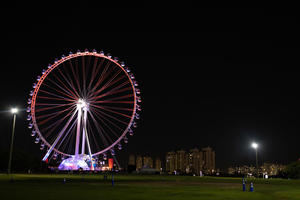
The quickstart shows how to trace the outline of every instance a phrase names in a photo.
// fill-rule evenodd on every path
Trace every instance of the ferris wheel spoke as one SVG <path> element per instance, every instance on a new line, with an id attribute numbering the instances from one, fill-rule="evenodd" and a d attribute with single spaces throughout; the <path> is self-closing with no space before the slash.
<path id="1" fill-rule="evenodd" d="M 65 96 L 66 97 L 67 97 L 71 99 L 75 99 L 73 97 L 68 95 L 64 92 L 60 90 L 57 88 L 55 88 L 45 83 L 42 84 L 44 85 L 48 88 L 61 94 Z M 45 91 L 44 89 L 43 91 Z"/>
<path id="2" fill-rule="evenodd" d="M 67 67 L 65 67 L 64 71 L 65 69 L 65 75 L 68 79 L 71 85 L 71 87 L 78 97 L 79 96 L 80 96 L 76 89 L 75 84 L 73 80 L 70 75 L 69 71 Z"/>
<path id="3" fill-rule="evenodd" d="M 117 110 L 121 110 L 131 112 L 135 109 L 131 108 L 127 108 L 119 107 L 108 106 L 102 105 L 100 106 L 111 109 L 115 110 L 113 109 Z"/>
<path id="4" fill-rule="evenodd" d="M 97 94 L 94 94 L 94 96 L 90 98 L 91 99 L 95 99 L 93 100 L 100 99 L 102 97 L 108 96 L 109 95 L 116 94 L 120 92 L 124 92 L 129 90 L 133 90 L 131 89 L 133 88 L 129 87 L 121 89 L 118 88 L 121 88 L 129 83 L 128 81 L 126 82 L 125 82 L 117 86 L 109 91 L 106 92 L 100 95 L 96 96 L 95 96 Z"/>
<path id="5" fill-rule="evenodd" d="M 105 118 L 101 117 L 101 114 L 99 113 L 95 113 L 97 118 L 101 121 L 101 124 L 109 129 L 110 133 L 111 133 L 116 137 L 114 138 L 118 138 L 122 136 L 123 135 L 118 134 L 112 129 L 110 125 L 107 124 L 104 120 L 104 119 L 107 120 L 107 118 Z M 111 139 L 111 137 L 107 134 L 105 134 L 108 139 L 109 139 L 111 143 L 113 143 L 113 139 Z M 112 123 L 111 122 L 109 119 L 108 122 L 114 125 L 116 124 Z M 122 129 L 120 129 L 121 133 L 122 133 L 125 131 Z M 117 128 L 119 128 L 118 125 Z M 106 133 L 105 130 L 104 133 Z M 100 127 L 102 128 L 101 125 Z"/>
<path id="6" fill-rule="evenodd" d="M 41 115 L 37 116 L 36 117 L 37 120 L 52 116 L 57 116 L 73 108 L 71 107 L 69 107 L 65 109 L 64 110 L 55 112 L 48 114 Z"/>
<path id="7" fill-rule="evenodd" d="M 92 152 L 98 152 L 101 148 L 102 147 L 104 147 L 106 146 L 104 145 L 109 146 L 104 143 L 104 142 L 100 145 L 102 146 L 100 148 L 99 144 L 98 140 L 99 141 L 96 137 L 96 134 L 91 130 L 95 130 L 92 128 L 91 129 L 90 123 L 88 120 L 87 127 L 87 134 L 90 136 L 88 137 L 93 139 L 90 142 L 92 150 L 93 148 Z M 95 151 L 94 149 L 95 146 Z"/>
<path id="8" fill-rule="evenodd" d="M 119 122 L 125 125 L 127 125 L 127 122 L 125 122 L 111 115 L 96 107 L 94 107 L 94 110 L 100 112 L 101 114 L 106 116 L 112 119 L 114 119 L 114 120 Z"/>
<path id="9" fill-rule="evenodd" d="M 41 115 L 36 116 L 36 119 L 39 120 L 43 119 L 44 118 L 51 119 L 60 115 L 67 112 L 68 111 L 72 112 L 73 111 L 69 111 L 73 108 L 71 107 L 68 108 L 60 111 L 54 112 L 49 114 Z"/>
<path id="10" fill-rule="evenodd" d="M 59 120 L 46 127 L 41 129 L 40 131 L 46 134 L 44 134 L 45 136 L 43 137 L 47 139 L 53 132 L 63 121 L 64 120 Z"/>
<path id="11" fill-rule="evenodd" d="M 35 109 L 36 112 L 40 112 L 48 110 L 55 109 L 66 106 L 73 105 L 74 105 L 74 103 L 62 104 L 58 104 L 42 103 L 36 103 L 36 106 L 48 106 L 46 107 Z"/>
<path id="12" fill-rule="evenodd" d="M 89 67 L 86 68 L 87 72 L 86 70 L 87 74 L 86 72 L 87 75 L 90 70 L 89 69 L 90 67 L 89 68 L 91 61 L 91 56 L 88 56 L 87 59 L 87 65 L 85 65 Z"/>
<path id="13" fill-rule="evenodd" d="M 124 82 L 123 82 L 120 84 L 116 86 L 112 89 L 107 92 L 111 91 L 111 92 L 115 91 L 120 88 L 121 88 L 126 85 L 131 83 L 127 80 Z M 108 86 L 103 88 L 100 92 L 108 88 L 112 86 L 124 78 L 127 78 L 124 76 L 122 76 L 112 82 Z M 131 86 L 130 89 L 132 89 Z M 99 93 L 99 92 L 97 93 L 98 95 Z"/>
<path id="14" fill-rule="evenodd" d="M 55 82 L 48 78 L 49 81 L 53 83 L 58 87 L 62 90 L 60 90 L 57 88 L 52 87 L 49 85 L 45 83 L 44 84 L 44 85 L 53 90 L 60 93 L 61 94 L 66 95 L 64 96 L 70 97 L 70 98 L 75 100 L 76 99 L 72 96 L 66 93 L 69 93 L 65 91 L 64 90 L 64 89 Z"/>
<path id="15" fill-rule="evenodd" d="M 104 59 L 101 59 L 100 63 L 99 63 L 95 69 L 92 74 L 92 78 L 91 79 L 88 87 L 88 91 L 92 90 L 91 89 L 92 84 L 94 81 L 97 74 L 98 74 L 101 67 L 102 65 L 103 67 Z"/>
<path id="16" fill-rule="evenodd" d="M 95 58 L 92 70 L 91 78 L 88 85 L 88 89 L 87 90 L 89 91 L 91 87 L 92 82 L 93 83 L 96 76 L 96 69 L 98 69 L 101 65 L 102 62 L 103 64 L 104 59 L 101 60 L 98 66 L 98 59 L 99 61 L 98 57 L 95 57 Z"/>
<path id="17" fill-rule="evenodd" d="M 110 74 L 106 73 L 109 68 L 110 64 L 110 62 L 109 62 L 105 65 L 104 69 L 101 74 L 100 77 L 92 89 L 91 90 L 93 94 L 95 90 L 96 88 L 97 90 L 97 88 L 106 78 L 106 77 Z"/>
<path id="18" fill-rule="evenodd" d="M 133 95 L 135 94 L 128 94 L 126 95 L 125 95 L 117 97 L 106 99 L 107 100 L 111 101 L 123 99 L 127 99 L 135 96 Z"/>
<path id="19" fill-rule="evenodd" d="M 93 64 L 91 75 L 91 79 L 89 81 L 88 88 L 87 86 L 87 91 L 89 91 L 92 83 L 94 79 L 95 75 L 95 69 L 97 65 L 98 62 L 98 58 L 96 57 Z"/>
<path id="20" fill-rule="evenodd" d="M 70 144 L 74 144 L 76 140 L 76 134 L 72 134 L 70 142 Z M 71 152 L 73 149 L 72 145 L 69 145 L 68 150 L 68 152 Z"/>
<path id="21" fill-rule="evenodd" d="M 126 114 L 115 111 L 108 108 L 106 108 L 102 106 L 91 104 L 93 106 L 98 108 L 109 112 L 112 113 L 126 117 L 130 119 L 131 117 L 132 116 L 126 115 Z"/>
<path id="22" fill-rule="evenodd" d="M 116 123 L 112 122 L 109 118 L 113 119 L 125 125 L 127 125 L 129 124 L 119 119 L 115 118 L 115 117 L 108 114 L 99 109 L 94 108 L 93 110 L 97 116 L 104 119 L 115 127 L 120 130 L 124 130 L 123 129 L 119 127 Z"/>
<path id="23" fill-rule="evenodd" d="M 109 146 L 109 144 L 107 140 L 104 135 L 104 131 L 105 132 L 101 126 L 99 126 L 98 122 L 95 118 L 93 114 L 90 112 L 89 111 L 90 116 L 91 116 L 95 126 L 98 132 L 98 133 L 102 140 L 104 144 L 104 145 Z M 103 119 L 99 120 L 102 121 L 102 120 Z"/>
<path id="24" fill-rule="evenodd" d="M 107 123 L 105 122 L 107 122 L 112 125 L 116 128 L 121 132 L 122 132 L 125 130 L 121 128 L 120 127 L 110 120 L 108 118 L 104 117 L 103 116 L 101 113 L 97 112 L 95 112 L 96 116 L 102 123 L 103 124 L 112 132 L 114 136 L 118 138 L 119 136 L 115 131 L 111 129 L 111 126 L 107 125 Z"/>
<path id="25" fill-rule="evenodd" d="M 82 73 L 83 87 L 83 94 L 86 95 L 86 87 L 85 89 L 86 81 L 86 77 L 85 73 L 86 75 L 85 68 L 85 59 L 84 58 L 85 56 L 80 57 L 82 58 Z"/>
<path id="26" fill-rule="evenodd" d="M 89 142 L 94 142 L 90 144 L 92 145 L 90 146 L 95 145 L 96 146 L 96 150 L 94 151 L 91 152 L 96 152 L 100 149 L 101 149 L 98 144 L 99 143 L 95 141 L 98 141 L 96 138 L 94 133 L 90 131 L 93 130 L 91 128 L 87 128 L 87 133 L 89 136 L 90 139 L 92 136 L 92 140 Z M 87 126 L 91 127 L 89 125 L 89 121 L 87 124 Z"/>
<path id="27" fill-rule="evenodd" d="M 83 62 L 82 67 L 83 65 L 82 69 L 83 75 L 82 74 L 83 78 L 83 87 L 85 97 L 87 94 L 86 86 L 87 82 L 87 77 L 86 75 L 88 74 L 89 70 L 88 70 L 90 65 L 91 59 L 90 55 L 88 58 L 87 56 L 87 63 L 85 63 L 84 58 L 84 56 L 82 56 L 82 64 Z"/>
<path id="28" fill-rule="evenodd" d="M 78 84 L 79 88 L 80 94 L 82 94 L 81 82 L 79 80 L 80 80 L 80 76 L 78 62 L 78 57 L 75 61 L 75 68 L 76 78 L 78 81 L 79 85 Z"/>
<path id="29" fill-rule="evenodd" d="M 95 91 L 93 95 L 95 96 L 95 95 L 99 94 L 99 93 L 107 88 L 108 88 L 109 84 L 118 76 L 121 71 L 120 69 L 115 75 L 114 73 L 114 76 L 103 85 L 105 86 L 102 86 L 99 90 Z M 121 80 L 122 79 L 124 78 L 122 76 L 118 78 L 117 81 Z"/>
<path id="30" fill-rule="evenodd" d="M 63 119 L 60 119 L 50 125 L 44 128 L 41 128 L 41 132 L 47 133 L 45 135 L 45 137 L 48 137 L 54 130 L 56 128 L 63 122 Z M 47 130 L 51 129 L 50 130 L 50 131 Z"/>
<path id="31" fill-rule="evenodd" d="M 39 106 L 45 106 L 43 105 L 50 106 L 63 106 L 75 104 L 73 103 L 63 104 L 59 103 L 61 104 L 53 103 L 40 103 L 38 102 L 34 105 Z"/>
<path id="32" fill-rule="evenodd" d="M 79 92 L 80 93 L 81 93 L 81 89 L 80 84 L 78 78 L 78 76 L 75 72 L 73 65 L 71 61 L 69 61 L 71 68 L 72 73 L 74 78 L 75 78 Z M 77 68 L 77 62 L 75 62 L 76 66 Z"/>
<path id="33" fill-rule="evenodd" d="M 52 100 L 65 101 L 70 101 L 74 102 L 75 101 L 70 99 L 64 98 L 56 98 L 54 97 L 42 96 L 41 95 L 37 98 L 42 99 Z"/>
<path id="34" fill-rule="evenodd" d="M 66 114 L 63 118 L 59 119 L 55 122 L 49 125 L 47 125 L 44 129 L 43 127 L 41 131 L 45 133 L 45 137 L 49 137 L 54 130 L 58 128 L 58 126 L 62 124 L 64 120 L 72 114 L 72 111 L 70 111 L 70 112 Z M 39 126 L 39 123 L 38 124 Z"/>
<path id="35" fill-rule="evenodd" d="M 53 74 L 53 75 L 56 79 L 57 80 L 58 80 L 63 87 L 60 88 L 62 89 L 66 92 L 68 93 L 75 98 L 77 96 L 69 89 L 70 88 L 65 85 L 65 84 L 57 75 Z M 49 80 L 51 81 L 50 77 Z M 59 84 L 56 85 L 59 86 Z"/>
<path id="36" fill-rule="evenodd" d="M 103 87 L 96 91 L 93 95 L 94 96 L 90 98 L 93 99 L 108 95 L 112 94 L 116 94 L 117 93 L 122 92 L 122 90 L 117 90 L 120 88 L 121 88 L 129 83 L 130 82 L 126 81 L 119 85 L 114 87 L 114 88 L 104 93 L 105 94 L 98 95 L 100 93 L 109 87 Z M 126 91 L 126 89 L 123 90 Z M 131 87 L 130 89 L 132 89 Z M 98 96 L 96 96 L 97 94 Z"/>
<path id="37" fill-rule="evenodd" d="M 72 84 L 72 87 L 75 93 L 79 96 L 80 96 L 76 89 L 75 84 L 76 82 L 76 84 L 79 88 L 79 83 L 75 75 L 75 73 L 73 69 L 73 66 L 71 61 L 67 62 L 69 63 L 69 66 L 64 68 L 64 70 L 67 72 L 65 73 L 68 78 L 69 79 L 71 84 Z M 73 78 L 72 80 L 71 75 L 69 72 L 68 67 L 70 66 L 72 72 Z M 76 79 L 75 82 L 74 84 L 74 80 L 73 82 L 74 78 Z"/>
<path id="38" fill-rule="evenodd" d="M 75 126 L 76 122 L 76 120 L 74 120 L 74 121 L 70 127 L 67 131 L 64 136 L 60 141 L 56 148 L 57 149 L 59 149 L 61 145 L 64 141 L 68 135 L 69 138 L 71 134 L 69 134 Z M 67 144 L 68 143 L 64 143 L 66 145 L 63 145 L 63 148 L 65 148 Z"/>
<path id="39" fill-rule="evenodd" d="M 63 134 L 64 134 L 66 129 L 69 125 L 70 123 L 73 119 L 76 113 L 75 111 L 73 114 L 66 124 L 63 128 L 59 133 L 54 142 L 51 146 L 46 154 L 43 159 L 44 162 L 48 157 L 57 144 L 57 143 L 60 139 Z"/>
<path id="40" fill-rule="evenodd" d="M 72 78 L 71 80 L 67 72 L 66 74 L 68 77 L 65 76 L 63 72 L 62 72 L 60 68 L 58 68 L 58 70 L 61 75 L 68 84 L 72 89 L 73 91 L 76 95 L 73 95 L 78 97 L 79 95 L 76 90 L 73 83 Z M 65 64 L 64 62 L 63 65 L 66 71 L 67 71 Z"/>
<path id="41" fill-rule="evenodd" d="M 71 130 L 71 134 L 68 134 L 68 136 L 65 140 L 69 139 L 69 141 L 67 142 L 62 143 L 62 145 L 61 149 L 63 149 L 67 151 L 67 152 L 71 152 L 73 148 L 72 145 L 73 144 L 75 140 L 75 135 L 77 134 L 74 134 L 75 128 L 75 125 L 73 128 L 74 130 Z"/>
<path id="42" fill-rule="evenodd" d="M 51 95 L 52 96 L 62 99 L 68 101 L 75 101 L 69 98 L 58 95 L 48 91 L 40 89 L 39 92 L 40 92 Z"/>
<path id="43" fill-rule="evenodd" d="M 133 94 L 127 94 L 125 95 L 111 98 L 107 98 L 107 99 L 101 101 L 112 101 L 116 100 L 127 99 L 131 97 L 135 97 L 134 96 Z M 92 101 L 92 102 L 96 103 L 100 103 L 97 101 Z"/>
<path id="44" fill-rule="evenodd" d="M 43 120 L 39 122 L 39 125 L 42 125 L 56 117 L 63 113 L 65 111 L 60 111 L 56 112 L 57 113 L 53 116 L 49 117 L 48 118 Z"/>
<path id="45" fill-rule="evenodd" d="M 98 101 L 96 102 L 105 104 L 107 103 L 112 104 L 116 103 L 114 104 L 132 104 L 135 102 L 133 101 L 106 101 L 102 100 L 104 101 Z"/>
<path id="46" fill-rule="evenodd" d="M 118 133 L 117 135 L 115 131 L 111 129 L 111 127 L 107 125 L 108 124 L 104 121 L 104 117 L 103 119 L 98 113 L 94 113 L 96 114 L 95 117 L 102 123 L 100 124 L 104 126 L 99 126 L 99 124 L 98 123 L 95 125 L 101 127 L 99 128 L 103 131 L 100 133 L 102 133 L 104 137 L 108 139 L 111 145 L 113 142 L 113 140 L 107 133 L 104 129 L 104 127 L 108 128 L 111 134 L 112 133 L 116 138 L 120 138 L 119 137 Z M 109 146 L 108 144 L 107 146 Z"/>
<path id="47" fill-rule="evenodd" d="M 115 80 L 115 78 L 119 75 L 122 70 L 118 70 L 117 73 L 114 74 L 113 77 L 108 80 L 105 84 L 105 85 L 100 88 L 101 89 L 95 92 L 97 94 L 102 91 L 106 89 L 113 80 Z M 117 79 L 117 80 L 121 80 L 123 77 L 122 76 Z"/>
<path id="48" fill-rule="evenodd" d="M 105 86 L 104 85 L 104 89 L 108 88 L 108 87 L 112 86 L 121 80 L 127 77 L 124 75 L 119 76 L 116 80 L 115 78 L 111 79 L 111 81 L 109 82 L 110 83 Z M 128 79 L 126 79 L 125 83 L 128 84 L 126 83 L 130 83 Z M 120 71 L 121 73 L 121 70 Z"/>

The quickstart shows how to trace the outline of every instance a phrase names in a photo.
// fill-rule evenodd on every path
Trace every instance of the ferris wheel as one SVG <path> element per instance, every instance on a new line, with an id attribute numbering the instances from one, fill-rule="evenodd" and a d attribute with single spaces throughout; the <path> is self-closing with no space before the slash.
<path id="1" fill-rule="evenodd" d="M 133 130 L 137 125 L 136 121 L 140 118 L 139 112 L 141 108 L 140 104 L 141 100 L 138 84 L 133 74 L 129 68 L 125 66 L 124 62 L 119 62 L 117 57 L 112 58 L 110 54 L 105 55 L 102 51 L 98 52 L 96 50 L 90 51 L 86 50 L 83 52 L 79 51 L 75 53 L 70 52 L 68 56 L 62 56 L 61 59 L 56 59 L 54 64 L 49 64 L 47 69 L 42 70 L 42 75 L 37 77 L 37 82 L 33 84 L 33 89 L 28 100 L 29 107 L 27 108 L 29 124 L 28 127 L 32 129 L 31 136 L 35 137 L 35 143 L 40 143 L 40 149 L 46 151 L 42 161 L 60 158 L 71 164 L 82 162 L 87 159 L 92 163 L 93 158 L 103 155 L 104 160 L 109 152 L 113 157 L 116 149 L 122 150 L 122 143 L 127 143 L 128 139 L 127 135 L 133 135 Z M 93 170 L 93 164 L 88 168 Z"/>

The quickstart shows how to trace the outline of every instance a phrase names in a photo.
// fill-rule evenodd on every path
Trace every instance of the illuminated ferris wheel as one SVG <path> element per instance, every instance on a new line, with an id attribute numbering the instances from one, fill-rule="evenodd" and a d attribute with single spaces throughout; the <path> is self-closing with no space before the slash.
<path id="1" fill-rule="evenodd" d="M 46 161 L 51 158 L 55 159 L 61 158 L 65 164 L 72 165 L 73 169 L 77 169 L 80 167 L 86 169 L 93 169 L 93 165 L 79 165 L 85 160 L 89 160 L 91 164 L 94 158 L 101 155 L 106 159 L 108 151 L 114 157 L 116 148 L 122 150 L 122 141 L 127 144 L 128 140 L 127 135 L 133 135 L 133 128 L 137 127 L 136 120 L 140 118 L 138 111 L 142 110 L 139 104 L 141 100 L 138 84 L 129 68 L 125 66 L 123 62 L 119 62 L 117 57 L 112 58 L 110 54 L 95 51 L 87 51 L 74 53 L 70 52 L 68 56 L 62 56 L 61 59 L 56 59 L 54 64 L 49 64 L 47 69 L 42 70 L 42 75 L 37 77 L 37 83 L 32 84 L 34 89 L 30 93 L 28 112 L 29 127 L 32 131 L 31 135 L 35 137 L 35 143 L 40 143 L 40 149 L 46 151 L 42 161 Z"/>

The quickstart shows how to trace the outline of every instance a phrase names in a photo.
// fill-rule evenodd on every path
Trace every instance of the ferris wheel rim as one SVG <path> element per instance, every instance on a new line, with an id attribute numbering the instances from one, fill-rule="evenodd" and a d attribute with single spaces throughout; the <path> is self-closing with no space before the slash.
<path id="1" fill-rule="evenodd" d="M 132 125 L 136 114 L 137 101 L 136 88 L 128 72 L 123 68 L 119 62 L 115 60 L 110 57 L 100 53 L 94 52 L 84 51 L 86 52 L 78 52 L 64 57 L 56 61 L 55 62 L 55 63 L 50 66 L 40 78 L 36 84 L 33 93 L 31 100 L 30 111 L 32 124 L 35 130 L 42 142 L 50 148 L 51 144 L 46 140 L 40 131 L 36 119 L 35 113 L 36 99 L 38 95 L 39 90 L 42 85 L 44 81 L 47 77 L 52 71 L 60 66 L 65 62 L 74 58 L 86 56 L 92 56 L 105 59 L 108 60 L 113 63 L 121 69 L 125 74 L 130 83 L 133 93 L 133 109 L 131 117 L 129 122 L 127 126 L 124 130 L 122 134 L 111 144 L 105 148 L 97 152 L 92 153 L 92 156 L 94 156 L 106 153 L 108 151 L 118 144 L 126 135 L 129 129 Z M 53 151 L 64 156 L 73 156 L 73 154 L 69 154 L 62 151 L 54 147 Z"/>

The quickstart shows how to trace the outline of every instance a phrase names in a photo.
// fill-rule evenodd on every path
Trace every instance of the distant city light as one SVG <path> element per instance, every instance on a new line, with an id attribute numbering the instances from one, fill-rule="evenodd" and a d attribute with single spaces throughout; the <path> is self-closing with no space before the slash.
<path id="1" fill-rule="evenodd" d="M 255 149 L 259 148 L 258 147 L 258 144 L 254 142 L 253 142 L 251 146 Z"/>
<path id="2" fill-rule="evenodd" d="M 16 114 L 18 111 L 18 109 L 16 108 L 12 108 L 11 111 L 12 114 Z"/>

